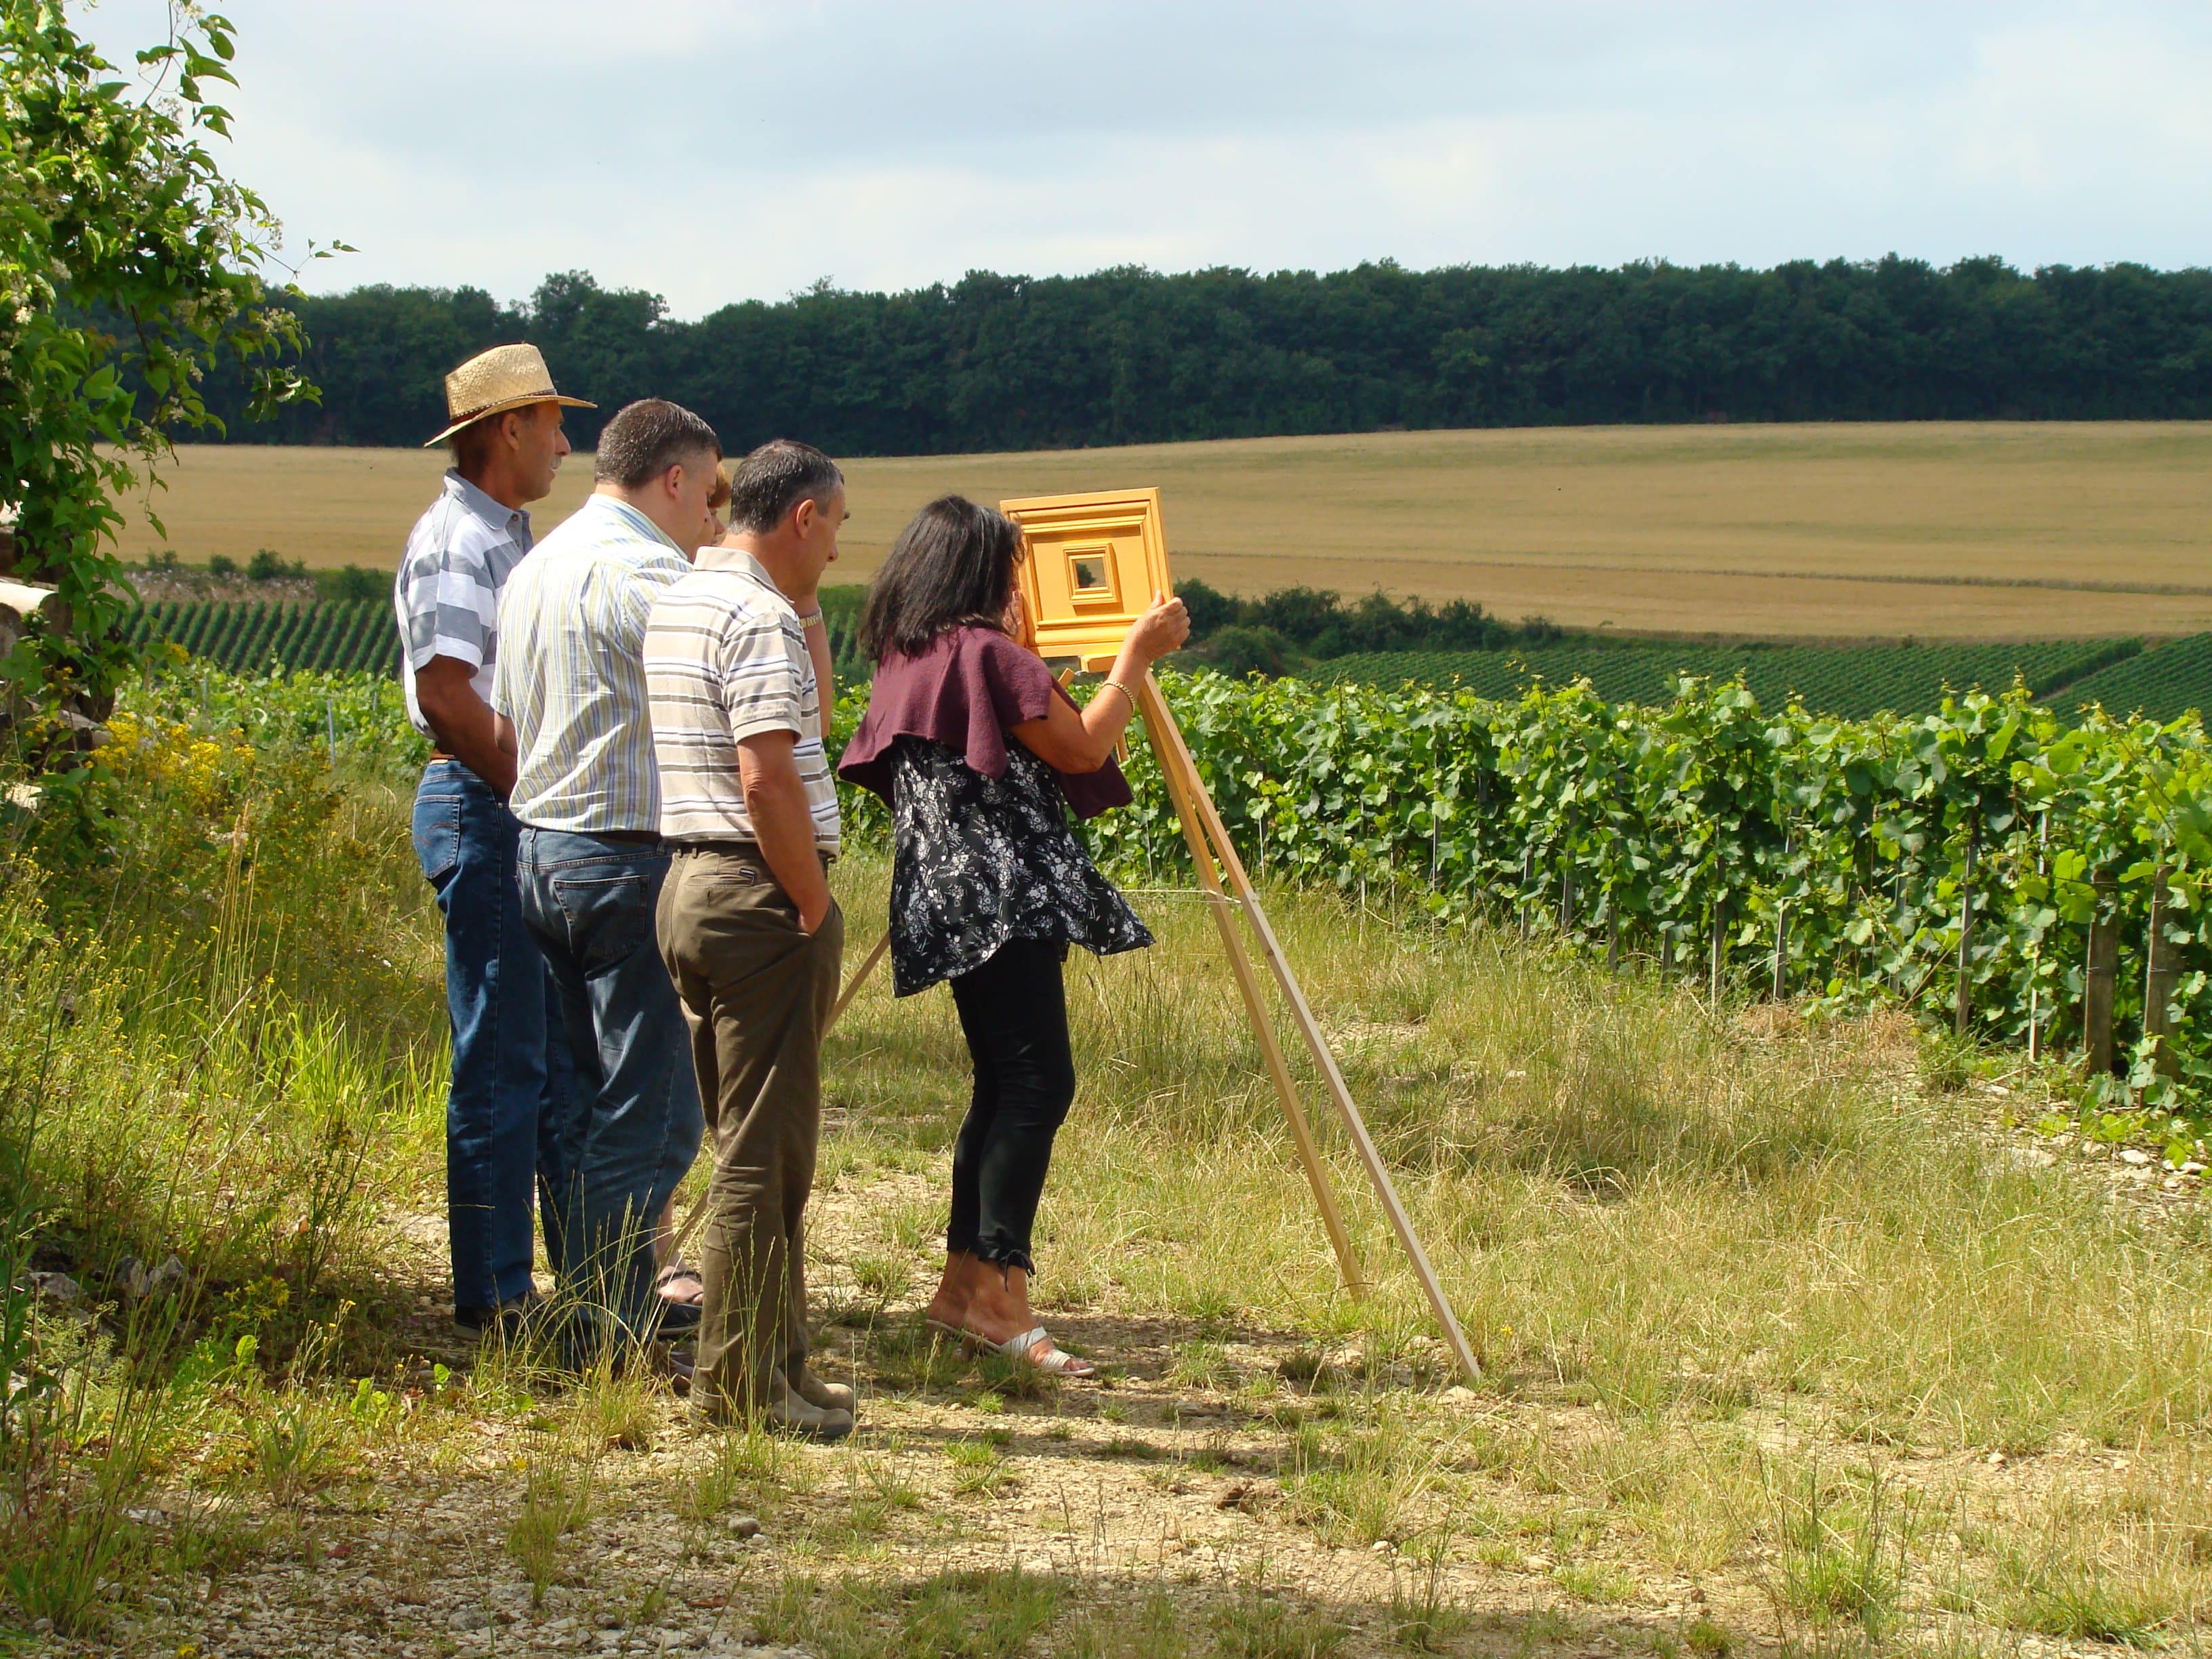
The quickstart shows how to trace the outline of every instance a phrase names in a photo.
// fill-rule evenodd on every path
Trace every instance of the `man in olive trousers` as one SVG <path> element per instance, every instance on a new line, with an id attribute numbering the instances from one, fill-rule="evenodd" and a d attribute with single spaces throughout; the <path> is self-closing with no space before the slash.
<path id="1" fill-rule="evenodd" d="M 705 1291 L 692 1391 L 695 1413 L 710 1423 L 741 1417 L 819 1439 L 842 1438 L 854 1425 L 852 1390 L 819 1380 L 810 1369 L 804 1271 L 804 1212 L 811 1186 L 820 1124 L 819 1047 L 836 990 L 843 927 L 825 872 L 839 846 L 839 808 L 823 747 L 822 704 L 831 665 L 817 591 L 845 514 L 843 477 L 830 458 L 806 446 L 778 440 L 748 456 L 731 482 L 731 531 L 655 600 L 643 647 L 660 788 L 660 830 L 672 859 L 656 915 L 659 947 L 683 1005 L 714 1158 L 702 1253 Z"/>

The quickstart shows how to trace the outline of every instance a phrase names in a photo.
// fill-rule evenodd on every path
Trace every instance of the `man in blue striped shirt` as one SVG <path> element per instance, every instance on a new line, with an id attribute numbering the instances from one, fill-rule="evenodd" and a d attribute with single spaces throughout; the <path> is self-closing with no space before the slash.
<path id="1" fill-rule="evenodd" d="M 647 619 L 660 591 L 687 573 L 717 479 L 721 446 L 710 425 L 673 403 L 647 398 L 619 410 L 599 439 L 593 495 L 510 578 L 499 607 L 502 646 L 493 684 L 492 706 L 512 726 L 517 764 L 511 806 L 521 826 L 517 867 L 524 916 L 551 967 L 577 1074 L 560 1141 L 568 1176 L 562 1200 L 566 1257 L 559 1265 L 569 1358 L 580 1364 L 605 1354 L 624 1363 L 668 1316 L 653 1287 L 653 1227 L 696 1153 L 704 1127 L 681 1010 L 655 945 L 654 911 L 669 862 L 659 834 L 659 799 L 641 650 Z"/>
<path id="2" fill-rule="evenodd" d="M 565 1054 L 548 1041 L 553 1004 L 546 966 L 522 923 L 514 874 L 519 829 L 505 802 L 515 775 L 488 702 L 498 649 L 495 615 L 500 591 L 532 549 L 529 504 L 547 495 L 569 445 L 562 432 L 562 406 L 592 406 L 556 393 L 542 356 L 530 345 L 507 345 L 478 355 L 447 377 L 449 427 L 430 442 L 450 442 L 455 457 L 438 498 L 414 526 L 394 585 L 394 605 L 404 656 L 403 684 L 410 720 L 436 747 L 421 780 L 413 812 L 413 842 L 447 926 L 447 988 L 453 1049 L 447 1127 L 449 1233 L 456 1322 L 468 1329 L 518 1322 L 533 1298 L 533 1195 L 542 1176 L 549 1193 L 559 1178 L 547 1121 L 565 1087 Z M 549 1255 L 558 1249 L 558 1218 L 549 1203 L 545 1218 Z"/>

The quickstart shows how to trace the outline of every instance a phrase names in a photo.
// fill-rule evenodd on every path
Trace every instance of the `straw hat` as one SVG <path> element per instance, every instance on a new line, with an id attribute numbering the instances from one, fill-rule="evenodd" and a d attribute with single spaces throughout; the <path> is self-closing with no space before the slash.
<path id="1" fill-rule="evenodd" d="M 450 425 L 423 446 L 434 446 L 474 422 L 506 411 L 547 401 L 571 407 L 594 408 L 591 402 L 556 393 L 543 356 L 536 347 L 525 343 L 493 348 L 466 362 L 445 378 Z"/>

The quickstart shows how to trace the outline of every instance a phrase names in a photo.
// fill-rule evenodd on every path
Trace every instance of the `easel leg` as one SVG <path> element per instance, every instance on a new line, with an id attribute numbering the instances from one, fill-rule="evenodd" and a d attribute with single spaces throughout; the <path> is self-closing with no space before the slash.
<path id="1" fill-rule="evenodd" d="M 821 1034 L 825 1037 L 887 952 L 890 938 L 888 928 L 848 979 L 832 1007 Z M 675 1232 L 671 1251 L 672 1255 L 679 1255 L 703 1222 L 708 1197 L 703 1191 Z"/>
<path id="2" fill-rule="evenodd" d="M 1460 1365 L 1471 1380 L 1480 1380 L 1480 1369 L 1395 1190 L 1392 1181 L 1221 820 L 1195 769 L 1194 761 L 1155 682 L 1148 672 L 1140 703 L 1158 757 L 1210 895 L 1221 893 L 1211 859 L 1201 852 L 1201 843 L 1211 841 L 1346 1125 L 1371 1182 Z M 1226 940 L 1233 935 L 1224 908 L 1217 909 Z M 1260 1003 L 1248 995 L 1256 1026 L 1265 1018 Z M 1190 817 L 1194 811 L 1203 826 L 1203 834 L 1194 834 Z M 1240 942 L 1231 946 L 1233 959 L 1243 961 Z"/>
<path id="3" fill-rule="evenodd" d="M 1170 720 L 1156 684 L 1148 678 L 1140 684 L 1140 708 L 1154 734 L 1154 752 L 1164 758 L 1162 769 L 1201 884 L 1247 1010 L 1249 1022 L 1278 1093 L 1346 1287 L 1355 1297 L 1364 1293 L 1364 1278 L 1268 1013 L 1258 979 L 1231 915 L 1229 903 L 1194 809 L 1194 792 L 1203 793 L 1195 777 L 1164 763 L 1168 750 L 1158 736 L 1162 721 Z"/>
<path id="4" fill-rule="evenodd" d="M 886 954 L 890 942 L 890 933 L 888 927 L 848 981 L 833 1006 L 821 1035 L 826 1037 L 859 991 Z"/>

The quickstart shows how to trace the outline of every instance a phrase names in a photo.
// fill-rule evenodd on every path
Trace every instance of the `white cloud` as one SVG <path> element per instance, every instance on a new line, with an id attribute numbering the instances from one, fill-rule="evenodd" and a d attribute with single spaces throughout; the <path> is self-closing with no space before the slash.
<path id="1" fill-rule="evenodd" d="M 983 267 L 1039 275 L 1123 264 L 1331 268 L 1389 256 L 1407 264 L 1739 260 L 1996 252 L 2018 262 L 2212 264 L 2205 179 L 2212 175 L 2212 15 L 2194 4 L 1871 3 L 1819 10 L 1732 0 L 1570 0 L 1542 8 L 1486 3 L 1062 4 L 735 3 L 733 0 L 391 0 L 380 4 L 228 0 L 240 37 L 236 172 L 265 194 L 296 238 L 345 239 L 362 252 L 307 274 L 315 288 L 379 281 L 477 284 L 518 298 L 550 270 L 587 268 L 606 283 L 664 292 L 678 316 L 743 297 L 778 297 L 827 273 L 846 286 L 912 286 Z M 100 38 L 123 46 L 145 33 L 154 0 L 109 0 L 94 16 Z"/>

